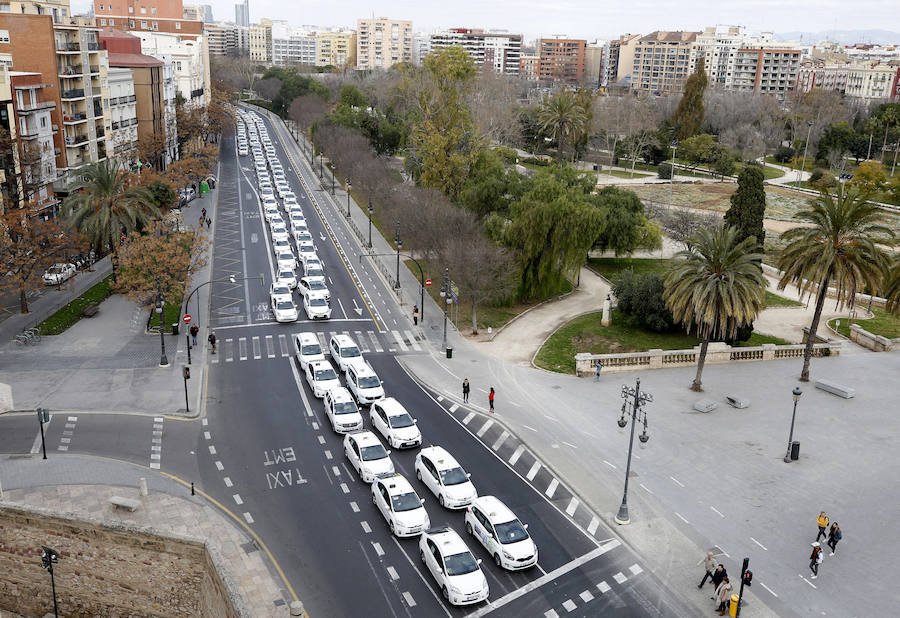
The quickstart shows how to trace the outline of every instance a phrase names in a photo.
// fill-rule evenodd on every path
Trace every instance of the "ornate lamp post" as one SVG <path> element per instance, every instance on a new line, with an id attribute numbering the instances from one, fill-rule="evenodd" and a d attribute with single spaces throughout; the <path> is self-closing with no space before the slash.
<path id="1" fill-rule="evenodd" d="M 160 332 L 161 356 L 159 364 L 160 367 L 166 367 L 170 364 L 167 359 L 165 347 L 164 332 L 164 324 L 163 309 L 164 303 L 161 291 L 161 282 L 160 277 L 156 276 L 157 288 L 156 305 L 155 310 L 158 315 L 160 324 Z"/>
<path id="2" fill-rule="evenodd" d="M 799 387 L 795 387 L 792 392 L 793 401 L 794 401 L 789 437 L 786 454 L 784 458 L 784 463 L 790 463 L 791 459 L 791 453 L 792 439 L 795 422 L 797 405 L 798 402 L 802 393 Z"/>
<path id="3" fill-rule="evenodd" d="M 374 210 L 370 199 L 369 199 L 367 208 L 368 214 L 368 248 L 371 249 L 373 248 L 372 239 L 372 217 Z"/>
<path id="4" fill-rule="evenodd" d="M 397 251 L 396 256 L 396 273 L 395 288 L 399 289 L 401 287 L 399 278 L 400 262 L 400 251 L 402 247 L 402 241 L 400 235 L 400 222 L 396 220 L 396 230 L 394 239 L 395 241 Z"/>
<path id="5" fill-rule="evenodd" d="M 351 184 L 349 176 L 346 179 L 347 203 L 347 218 L 350 219 L 351 215 L 350 209 L 350 205 L 351 195 L 350 197 Z"/>
<path id="6" fill-rule="evenodd" d="M 620 428 L 624 428 L 628 424 L 627 413 L 630 408 L 631 428 L 623 497 L 618 513 L 615 517 L 615 521 L 621 525 L 629 524 L 630 520 L 627 503 L 627 495 L 635 427 L 638 422 L 643 422 L 643 430 L 639 438 L 642 443 L 646 443 L 649 439 L 647 432 L 647 416 L 644 407 L 646 403 L 653 401 L 653 396 L 649 393 L 640 392 L 640 380 L 638 377 L 634 389 L 623 385 L 621 395 L 625 400 L 622 405 L 621 416 L 617 423 Z"/>

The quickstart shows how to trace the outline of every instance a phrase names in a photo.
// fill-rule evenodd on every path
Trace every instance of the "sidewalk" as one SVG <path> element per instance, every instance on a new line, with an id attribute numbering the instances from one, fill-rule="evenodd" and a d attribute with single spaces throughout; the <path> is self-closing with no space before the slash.
<path id="1" fill-rule="evenodd" d="M 254 538 L 201 495 L 191 496 L 190 489 L 159 472 L 131 464 L 98 457 L 57 454 L 45 461 L 38 456 L 27 458 L 8 456 L 0 457 L 2 493 L 0 509 L 5 505 L 24 505 L 115 527 L 127 526 L 196 539 L 206 544 L 224 570 L 221 574 L 236 597 L 239 615 L 266 616 L 284 616 L 287 610 L 278 607 L 290 601 L 282 592 L 283 583 L 274 576 L 262 552 L 257 550 Z M 122 509 L 114 510 L 106 500 L 114 494 L 141 500 L 141 505 L 134 513 Z M 141 477 L 146 479 L 150 495 L 141 498 L 138 489 Z M 60 558 L 60 569 L 64 568 L 64 558 Z M 56 546 L 62 553 L 66 546 Z"/>

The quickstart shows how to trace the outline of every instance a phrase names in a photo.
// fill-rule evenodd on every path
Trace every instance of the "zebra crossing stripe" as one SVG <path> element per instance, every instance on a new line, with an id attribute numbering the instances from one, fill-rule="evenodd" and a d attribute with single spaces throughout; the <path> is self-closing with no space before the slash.
<path id="1" fill-rule="evenodd" d="M 404 332 L 409 341 L 410 344 L 414 350 L 418 351 L 422 351 L 422 349 L 416 341 L 415 335 L 409 330 L 405 330 Z"/>
<path id="2" fill-rule="evenodd" d="M 279 334 L 279 345 L 282 357 L 287 357 L 290 355 L 288 349 L 287 340 L 285 334 Z"/>
<path id="3" fill-rule="evenodd" d="M 361 352 L 366 353 L 371 351 L 366 342 L 364 338 L 364 333 L 361 331 L 355 331 L 356 335 L 356 342 L 357 342 Z"/>
<path id="4" fill-rule="evenodd" d="M 256 361 L 261 358 L 260 338 L 257 336 L 252 337 L 253 357 Z"/>
<path id="5" fill-rule="evenodd" d="M 241 337 L 238 342 L 239 344 L 239 360 L 244 361 L 248 359 L 247 348 L 247 341 L 245 337 Z"/>
<path id="6" fill-rule="evenodd" d="M 408 347 L 399 332 L 395 330 L 390 330 L 397 344 L 402 351 L 407 351 Z"/>
<path id="7" fill-rule="evenodd" d="M 274 343 L 273 336 L 268 334 L 265 338 L 266 348 L 267 354 L 267 358 L 275 358 Z"/>
<path id="8" fill-rule="evenodd" d="M 233 362 L 233 352 L 234 354 L 233 345 L 233 339 L 225 339 L 224 346 L 225 350 L 225 362 Z"/>
<path id="9" fill-rule="evenodd" d="M 321 347 L 324 354 L 329 354 L 329 350 L 324 334 L 320 332 L 316 332 L 316 335 L 319 341 Z"/>
<path id="10" fill-rule="evenodd" d="M 377 352 L 382 352 L 384 351 L 380 344 L 378 339 L 373 331 L 368 331 L 369 336 L 373 344 L 373 349 Z"/>

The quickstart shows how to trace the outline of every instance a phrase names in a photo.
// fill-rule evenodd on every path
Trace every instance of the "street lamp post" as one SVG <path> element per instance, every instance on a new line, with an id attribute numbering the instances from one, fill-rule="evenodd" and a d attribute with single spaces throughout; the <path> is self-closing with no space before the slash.
<path id="1" fill-rule="evenodd" d="M 41 545 L 42 553 L 41 557 L 42 563 L 42 567 L 48 571 L 51 577 L 51 583 L 54 606 L 54 616 L 59 617 L 55 588 L 55 581 L 53 571 L 53 565 L 58 563 L 58 552 L 46 546 Z"/>
<path id="2" fill-rule="evenodd" d="M 348 175 L 346 179 L 347 203 L 347 218 L 350 219 L 351 215 L 350 209 L 350 205 L 351 195 L 350 197 L 351 183 Z"/>
<path id="3" fill-rule="evenodd" d="M 809 141 L 811 133 L 811 129 L 814 123 L 808 120 L 808 132 L 806 140 L 804 147 L 804 153 L 800 170 L 798 170 L 798 184 L 802 179 L 802 174 L 805 169 L 805 162 L 807 155 Z"/>
<path id="4" fill-rule="evenodd" d="M 319 176 L 320 180 L 323 179 L 323 154 L 320 150 L 319 155 L 320 164 L 319 171 Z"/>
<path id="5" fill-rule="evenodd" d="M 402 247 L 402 241 L 400 237 L 400 222 L 396 220 L 396 227 L 395 238 L 394 238 L 397 250 L 396 257 L 396 273 L 395 288 L 399 289 L 401 287 L 399 278 L 400 268 L 400 251 Z"/>
<path id="6" fill-rule="evenodd" d="M 850 180 L 853 178 L 853 174 L 847 173 L 841 173 L 839 177 L 841 188 L 840 194 L 840 198 L 843 199 L 844 187 L 845 182 Z"/>
<path id="7" fill-rule="evenodd" d="M 643 422 L 643 429 L 639 439 L 642 443 L 646 443 L 649 439 L 647 432 L 647 415 L 644 407 L 646 403 L 653 401 L 653 397 L 650 393 L 640 392 L 640 380 L 638 377 L 634 389 L 623 385 L 621 395 L 625 400 L 622 405 L 621 416 L 617 423 L 620 428 L 624 428 L 628 422 L 626 416 L 629 406 L 631 411 L 631 430 L 626 468 L 623 498 L 618 512 L 615 518 L 616 523 L 623 525 L 630 523 L 627 501 L 627 495 L 635 427 L 638 422 Z M 633 397 L 633 401 L 629 402 L 629 397 Z"/>
<path id="8" fill-rule="evenodd" d="M 334 197 L 335 194 L 335 175 L 334 171 L 333 162 L 330 162 L 329 167 L 332 177 L 332 183 L 331 192 Z"/>
<path id="9" fill-rule="evenodd" d="M 679 144 L 677 140 L 673 140 L 671 145 L 673 149 L 672 161 L 670 173 L 670 187 L 668 208 L 671 208 L 673 192 L 673 186 L 675 171 L 675 157 L 677 149 L 678 144 Z"/>
<path id="10" fill-rule="evenodd" d="M 369 198 L 367 209 L 368 213 L 368 248 L 371 249 L 373 248 L 372 239 L 372 216 L 374 212 L 372 204 Z"/>
<path id="11" fill-rule="evenodd" d="M 161 355 L 159 366 L 162 367 L 167 367 L 169 364 L 166 354 L 164 336 L 163 297 L 161 291 L 161 282 L 160 277 L 156 276 L 157 288 L 156 306 L 155 310 L 158 315 L 160 324 L 160 333 Z"/>
<path id="12" fill-rule="evenodd" d="M 442 344 L 445 352 L 447 348 L 447 308 L 451 300 L 451 290 L 449 274 L 449 268 L 445 268 L 445 272 L 443 276 L 440 294 L 441 297 L 445 299 L 444 306 L 443 337 L 443 342 Z"/>
<path id="13" fill-rule="evenodd" d="M 794 403 L 788 443 L 786 454 L 784 458 L 784 463 L 790 463 L 791 459 L 790 457 L 791 453 L 792 439 L 795 422 L 797 404 L 802 393 L 799 387 L 795 387 L 792 392 L 793 399 Z"/>

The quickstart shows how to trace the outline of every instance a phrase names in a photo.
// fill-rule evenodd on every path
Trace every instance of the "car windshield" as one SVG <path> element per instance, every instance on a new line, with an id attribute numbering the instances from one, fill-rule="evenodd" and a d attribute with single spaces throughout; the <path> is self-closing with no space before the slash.
<path id="1" fill-rule="evenodd" d="M 358 409 L 356 405 L 353 401 L 347 401 L 345 402 L 335 402 L 333 405 L 333 410 L 335 415 L 349 414 L 354 413 L 358 413 Z"/>
<path id="2" fill-rule="evenodd" d="M 414 423 L 412 417 L 407 413 L 403 413 L 398 415 L 389 417 L 389 423 L 392 428 L 403 428 L 412 426 Z"/>
<path id="3" fill-rule="evenodd" d="M 315 251 L 315 247 L 307 244 L 308 245 L 301 245 L 300 247 L 300 251 L 304 253 L 314 253 Z"/>
<path id="4" fill-rule="evenodd" d="M 469 480 L 467 475 L 461 467 L 458 466 L 454 468 L 446 470 L 440 470 L 439 472 L 442 484 L 446 486 L 456 485 L 464 483 Z"/>
<path id="5" fill-rule="evenodd" d="M 467 551 L 462 553 L 446 556 L 445 561 L 446 571 L 449 576 L 455 576 L 462 575 L 473 572 L 479 569 L 478 565 L 474 557 L 470 552 Z"/>
<path id="6" fill-rule="evenodd" d="M 292 301 L 286 300 L 278 302 L 277 307 L 280 310 L 289 310 L 295 308 Z"/>
<path id="7" fill-rule="evenodd" d="M 408 493 L 391 495 L 392 509 L 395 512 L 400 512 L 413 510 L 421 507 L 421 501 L 417 495 L 413 492 Z"/>
<path id="8" fill-rule="evenodd" d="M 386 450 L 381 444 L 361 448 L 361 457 L 363 461 L 370 461 L 382 459 L 388 456 Z"/>
<path id="9" fill-rule="evenodd" d="M 312 344 L 310 345 L 305 345 L 301 347 L 301 355 L 317 355 L 321 354 L 321 347 L 317 344 Z"/>
<path id="10" fill-rule="evenodd" d="M 333 369 L 328 368 L 326 369 L 320 369 L 315 371 L 315 380 L 320 381 L 336 380 L 337 378 L 335 373 Z"/>
<path id="11" fill-rule="evenodd" d="M 64 270 L 62 266 L 58 265 L 53 265 L 47 272 L 51 274 L 58 274 L 64 272 Z"/>
<path id="12" fill-rule="evenodd" d="M 279 274 L 279 278 L 284 279 L 294 279 L 295 277 L 294 273 L 291 271 L 284 271 Z"/>
<path id="13" fill-rule="evenodd" d="M 328 286 L 325 286 L 324 282 L 316 280 L 308 282 L 309 289 L 314 290 L 326 290 Z"/>
<path id="14" fill-rule="evenodd" d="M 359 378 L 359 388 L 376 388 L 380 386 L 380 380 L 375 376 L 364 376 Z"/>
<path id="15" fill-rule="evenodd" d="M 283 253 L 279 255 L 279 260 L 286 261 L 293 261 L 293 255 L 292 255 L 288 253 Z"/>
<path id="16" fill-rule="evenodd" d="M 309 305 L 313 307 L 323 307 L 328 305 L 324 298 L 320 297 L 313 297 L 309 299 Z"/>
<path id="17" fill-rule="evenodd" d="M 273 289 L 273 294 L 276 295 L 289 295 L 290 291 L 288 287 L 282 286 L 278 286 Z"/>
<path id="18" fill-rule="evenodd" d="M 285 234 L 287 233 L 285 228 L 283 227 L 277 226 L 273 228 L 273 234 Z"/>
<path id="19" fill-rule="evenodd" d="M 497 533 L 500 544 L 508 544 L 524 540 L 530 537 L 524 527 L 518 519 L 507 522 L 494 525 Z"/>
<path id="20" fill-rule="evenodd" d="M 354 346 L 349 346 L 341 348 L 341 356 L 344 358 L 350 358 L 357 357 L 361 356 L 360 352 L 358 348 Z"/>
<path id="21" fill-rule="evenodd" d="M 307 268 L 306 273 L 307 276 L 324 276 L 324 271 L 320 268 Z"/>

